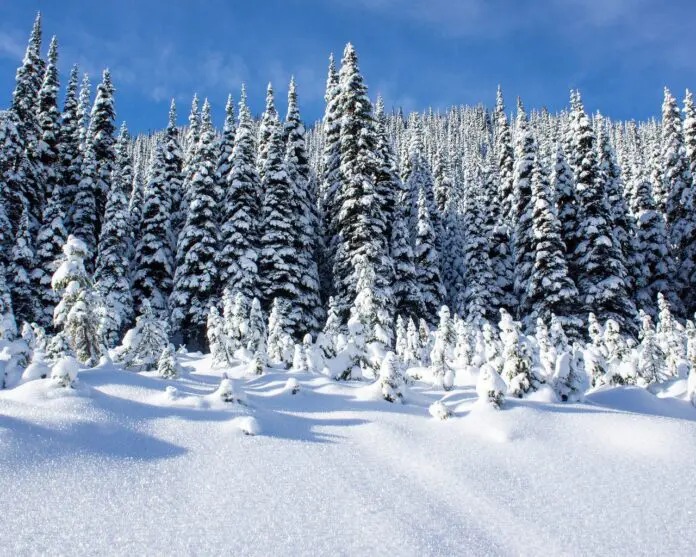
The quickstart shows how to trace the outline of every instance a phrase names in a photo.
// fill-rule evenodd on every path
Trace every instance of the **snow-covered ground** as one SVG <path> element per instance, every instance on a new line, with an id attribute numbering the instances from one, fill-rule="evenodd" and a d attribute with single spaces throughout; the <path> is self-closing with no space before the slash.
<path id="1" fill-rule="evenodd" d="M 373 388 L 362 382 L 336 382 L 322 376 L 278 371 L 250 378 L 240 368 L 227 370 L 244 404 L 222 402 L 218 388 L 223 370 L 211 368 L 209 357 L 191 356 L 181 361 L 188 370 L 179 380 L 166 381 L 150 373 L 125 372 L 110 366 L 82 371 L 75 389 L 53 387 L 50 379 L 32 381 L 0 393 L 0 554 L 9 555 L 692 555 L 696 544 L 693 496 L 696 491 L 696 410 L 684 400 L 685 381 L 674 382 L 655 395 L 641 388 L 612 388 L 589 395 L 586 404 L 554 404 L 541 400 L 508 401 L 500 412 L 476 404 L 475 379 L 459 373 L 455 388 L 444 395 L 421 383 L 409 387 L 407 404 L 391 404 L 375 397 Z M 441 399 L 454 414 L 450 420 L 438 421 L 427 412 L 430 404 Z"/>

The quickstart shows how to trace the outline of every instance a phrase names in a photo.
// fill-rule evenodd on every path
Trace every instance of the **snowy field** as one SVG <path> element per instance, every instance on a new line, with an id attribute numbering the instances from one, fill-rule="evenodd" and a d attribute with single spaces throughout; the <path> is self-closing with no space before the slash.
<path id="1" fill-rule="evenodd" d="M 366 382 L 336 382 L 319 375 L 272 372 L 256 377 L 244 376 L 243 367 L 228 369 L 238 402 L 223 403 L 218 388 L 224 370 L 211 368 L 209 357 L 183 356 L 186 371 L 179 380 L 166 381 L 151 373 L 135 373 L 108 366 L 82 371 L 74 389 L 55 387 L 50 379 L 32 381 L 0 393 L 0 515 L 3 526 L 1 555 L 691 555 L 696 544 L 692 501 L 696 488 L 696 409 L 684 400 L 685 380 L 660 385 L 657 393 L 634 387 L 605 388 L 588 396 L 586 404 L 545 403 L 542 392 L 522 401 L 507 400 L 501 412 L 476 403 L 475 378 L 459 372 L 455 389 L 445 394 L 419 382 L 409 387 L 405 404 L 388 404 Z M 455 415 L 443 422 L 429 415 L 428 405 L 441 399 Z"/>

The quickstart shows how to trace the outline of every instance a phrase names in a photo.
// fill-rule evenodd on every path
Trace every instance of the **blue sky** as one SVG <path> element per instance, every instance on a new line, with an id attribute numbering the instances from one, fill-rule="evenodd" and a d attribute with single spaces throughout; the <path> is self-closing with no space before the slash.
<path id="1" fill-rule="evenodd" d="M 496 84 L 501 83 L 510 108 L 519 94 L 527 106 L 555 110 L 565 107 L 570 87 L 580 87 L 588 110 L 599 110 L 615 118 L 646 118 L 659 115 L 663 85 L 669 86 L 680 100 L 686 87 L 696 88 L 696 2 L 692 0 L 205 0 L 183 3 L 170 0 L 46 0 L 0 0 L 0 106 L 8 106 L 16 72 L 36 10 L 44 13 L 45 48 L 52 33 L 58 35 L 63 83 L 73 62 L 92 75 L 95 86 L 103 66 L 111 67 L 117 89 L 117 117 L 137 132 L 166 125 L 169 97 L 177 98 L 180 123 L 185 121 L 193 92 L 211 99 L 216 124 L 222 122 L 225 97 L 230 91 L 237 100 L 241 82 L 246 81 L 253 112 L 262 111 L 266 82 L 273 81 L 282 111 L 290 74 L 296 75 L 303 115 L 309 122 L 321 116 L 328 54 L 333 51 L 339 56 L 347 40 L 355 44 L 371 96 L 382 93 L 388 106 L 403 106 L 405 110 L 494 101 Z"/>

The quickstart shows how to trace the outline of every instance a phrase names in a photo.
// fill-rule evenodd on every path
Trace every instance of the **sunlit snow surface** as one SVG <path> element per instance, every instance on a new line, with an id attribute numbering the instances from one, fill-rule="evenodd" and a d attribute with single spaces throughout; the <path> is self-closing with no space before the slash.
<path id="1" fill-rule="evenodd" d="M 696 544 L 693 495 L 696 491 L 696 410 L 683 400 L 684 380 L 655 395 L 638 388 L 609 389 L 590 395 L 587 404 L 555 404 L 542 401 L 508 401 L 500 412 L 476 404 L 475 377 L 459 374 L 456 388 L 444 395 L 420 383 L 409 388 L 405 405 L 383 402 L 366 383 L 338 383 L 320 376 L 277 371 L 249 379 L 241 368 L 211 370 L 209 359 L 186 355 L 181 363 L 190 370 L 177 381 L 165 381 L 150 373 L 137 374 L 108 367 L 81 372 L 76 389 L 56 389 L 49 380 L 36 380 L 0 393 L 0 518 L 2 522 L 1 555 L 664 555 L 691 555 Z M 223 403 L 217 391 L 223 371 L 228 371 L 241 402 Z M 429 405 L 441 399 L 454 416 L 443 421 L 431 416 Z"/>

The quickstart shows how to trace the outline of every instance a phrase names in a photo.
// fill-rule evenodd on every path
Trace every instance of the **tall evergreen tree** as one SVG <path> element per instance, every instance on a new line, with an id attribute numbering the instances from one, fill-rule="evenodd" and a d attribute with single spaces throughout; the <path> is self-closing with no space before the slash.
<path id="1" fill-rule="evenodd" d="M 78 113 L 78 66 L 73 66 L 71 71 L 66 90 L 60 127 L 59 158 L 59 181 L 62 185 L 62 192 L 65 202 L 63 208 L 65 215 L 65 223 L 66 229 L 72 229 L 72 204 L 67 201 L 75 200 L 81 176 L 80 135 L 80 125 Z"/>
<path id="2" fill-rule="evenodd" d="M 96 96 L 90 117 L 89 138 L 94 155 L 96 165 L 95 186 L 95 196 L 97 220 L 97 232 L 101 231 L 101 223 L 108 193 L 111 188 L 111 179 L 115 161 L 115 145 L 116 141 L 115 130 L 114 89 L 109 69 L 103 71 L 101 83 L 97 87 Z"/>
<path id="3" fill-rule="evenodd" d="M 575 266 L 579 273 L 577 285 L 581 301 L 587 309 L 593 309 L 600 320 L 612 319 L 618 323 L 622 329 L 633 335 L 636 330 L 634 319 L 636 310 L 628 295 L 625 279 L 627 273 L 620 248 L 611 227 L 611 215 L 603 182 L 600 178 L 596 155 L 596 139 L 578 92 L 576 96 L 576 118 L 574 122 L 574 143 L 576 147 L 576 173 L 578 202 L 581 208 L 579 241 L 573 255 Z"/>
<path id="4" fill-rule="evenodd" d="M 561 226 L 551 200 L 551 192 L 547 176 L 539 161 L 535 161 L 532 174 L 532 210 L 533 234 L 532 239 L 535 258 L 525 299 L 525 306 L 521 309 L 525 316 L 526 327 L 531 330 L 538 319 L 542 319 L 547 324 L 555 315 L 570 338 L 581 339 L 582 320 L 577 316 L 578 312 L 575 308 L 578 296 L 578 291 L 568 272 L 565 249 L 561 236 Z"/>
<path id="5" fill-rule="evenodd" d="M 300 292 L 299 285 L 302 273 L 297 249 L 299 228 L 296 223 L 299 218 L 300 206 L 296 198 L 296 192 L 286 170 L 283 158 L 283 140 L 279 122 L 271 120 L 267 124 L 267 130 L 271 133 L 264 161 L 265 168 L 262 188 L 265 193 L 262 224 L 261 247 L 259 258 L 259 275 L 263 293 L 262 304 L 268 312 L 274 300 L 281 300 L 290 309 L 286 314 L 287 327 L 291 334 L 296 334 L 302 316 L 299 307 Z"/>
<path id="6" fill-rule="evenodd" d="M 689 225 L 690 217 L 687 207 L 687 197 L 693 187 L 691 174 L 685 148 L 681 114 L 676 100 L 667 88 L 665 88 L 662 109 L 662 153 L 663 187 L 666 194 L 665 209 L 671 244 L 676 250 L 677 257 L 681 257 L 682 245 L 682 239 Z"/>
<path id="7" fill-rule="evenodd" d="M 138 301 L 149 300 L 153 310 L 162 318 L 167 314 L 167 301 L 172 288 L 173 260 L 171 249 L 171 209 L 168 185 L 166 181 L 166 163 L 165 146 L 162 140 L 157 140 L 143 196 L 144 200 L 140 226 L 140 238 L 135 249 L 135 262 L 132 283 L 133 298 Z"/>
<path id="8" fill-rule="evenodd" d="M 279 119 L 278 113 L 275 106 L 273 85 L 269 82 L 267 88 L 265 109 L 258 127 L 257 152 L 257 171 L 262 182 L 265 175 L 266 159 L 276 124 Z"/>
<path id="9" fill-rule="evenodd" d="M 224 209 L 224 221 L 221 228 L 220 275 L 222 289 L 228 288 L 233 292 L 240 292 L 249 300 L 259 297 L 257 260 L 259 244 L 258 225 L 260 217 L 260 183 L 255 162 L 255 141 L 251 116 L 246 101 L 246 93 L 243 87 L 239 107 L 239 119 L 231 163 L 231 168 L 227 180 L 227 187 Z"/>
<path id="10" fill-rule="evenodd" d="M 187 207 L 184 197 L 185 189 L 183 171 L 184 162 L 180 144 L 176 122 L 177 115 L 175 102 L 172 98 L 170 106 L 169 117 L 164 139 L 165 143 L 164 147 L 165 171 L 164 181 L 168 189 L 171 206 L 172 223 L 170 227 L 172 236 L 172 248 L 175 249 L 177 238 L 186 217 Z M 198 138 L 198 132 L 197 111 L 194 115 L 195 137 Z"/>
<path id="11" fill-rule="evenodd" d="M 228 95 L 225 111 L 225 118 L 221 137 L 219 138 L 218 153 L 219 153 L 216 170 L 216 202 L 221 206 L 225 198 L 227 187 L 227 180 L 231 167 L 231 159 L 234 146 L 236 124 L 235 126 L 234 105 L 232 96 Z"/>
<path id="12" fill-rule="evenodd" d="M 445 294 L 440 275 L 440 256 L 436 247 L 435 231 L 430 220 L 430 213 L 425 192 L 422 187 L 418 197 L 418 217 L 416 233 L 415 254 L 416 275 L 424 306 L 423 317 L 431 324 L 436 323 L 438 312 L 442 304 Z"/>
<path id="13" fill-rule="evenodd" d="M 169 301 L 173 338 L 194 349 L 203 349 L 206 344 L 206 327 L 208 311 L 212 304 L 216 303 L 215 297 L 218 291 L 218 272 L 215 259 L 219 240 L 219 232 L 216 220 L 216 207 L 214 195 L 216 180 L 215 175 L 218 157 L 215 132 L 212 124 L 210 106 L 206 98 L 202 109 L 200 138 L 193 164 L 193 174 L 190 186 L 190 198 L 186 221 L 184 228 L 179 236 L 176 258 L 177 267 L 174 277 L 174 287 Z"/>
<path id="14" fill-rule="evenodd" d="M 305 333 L 318 334 L 324 321 L 324 313 L 321 307 L 318 265 L 315 256 L 318 250 L 317 239 L 319 232 L 319 218 L 317 200 L 316 181 L 311 173 L 305 138 L 305 128 L 300 116 L 296 85 L 293 77 L 290 84 L 288 96 L 288 110 L 284 126 L 284 136 L 286 141 L 285 164 L 290 182 L 293 187 L 295 202 L 297 206 L 294 224 L 298 229 L 295 238 L 301 275 L 298 285 L 299 292 L 298 307 L 301 314 L 298 334 L 303 337 Z"/>
<path id="15" fill-rule="evenodd" d="M 42 175 L 44 179 L 42 196 L 46 199 L 50 198 L 59 179 L 59 148 L 60 126 L 60 115 L 57 104 L 57 100 L 59 85 L 57 63 L 58 52 L 57 47 L 57 41 L 54 36 L 51 41 L 48 56 L 48 63 L 39 93 L 37 115 L 39 130 L 39 141 L 37 145 L 38 162 L 42 165 Z"/>
<path id="16" fill-rule="evenodd" d="M 94 278 L 95 286 L 109 310 L 102 318 L 100 332 L 109 347 L 115 346 L 120 339 L 121 335 L 133 322 L 135 314 L 129 279 L 129 256 L 132 252 L 131 246 L 130 217 L 128 210 L 128 192 L 132 182 L 132 166 L 128 150 L 130 136 L 124 123 L 121 128 L 116 149 L 116 158 L 98 246 L 98 253 Z"/>
<path id="17" fill-rule="evenodd" d="M 31 276 L 35 260 L 35 254 L 32 240 L 29 209 L 25 206 L 16 236 L 16 240 L 11 253 L 11 265 L 9 271 L 12 282 L 12 303 L 18 324 L 24 321 L 30 322 L 34 320 L 34 306 Z"/>
<path id="18" fill-rule="evenodd" d="M 97 180 L 97 166 L 92 142 L 88 137 L 81 159 L 81 166 L 80 173 L 81 177 L 72 207 L 72 226 L 71 233 L 86 244 L 88 254 L 94 253 L 96 249 L 98 233 L 97 226 L 98 219 L 97 212 L 97 195 L 98 191 Z M 89 260 L 86 266 L 91 267 Z"/>
<path id="19" fill-rule="evenodd" d="M 499 85 L 497 94 L 495 114 L 496 128 L 496 135 L 494 149 L 497 156 L 499 181 L 498 195 L 500 200 L 500 211 L 502 223 L 511 227 L 514 201 L 513 188 L 514 172 L 515 168 L 514 163 L 514 152 L 510 128 L 505 110 L 503 97 L 501 89 Z"/>
<path id="20" fill-rule="evenodd" d="M 357 275 L 355 271 L 356 256 L 365 255 L 375 274 L 375 298 L 378 311 L 390 306 L 392 296 L 387 271 L 391 265 L 388 259 L 388 244 L 385 235 L 386 228 L 376 196 L 374 180 L 377 173 L 377 160 L 374 154 L 377 148 L 377 138 L 371 103 L 367 95 L 367 89 L 358 67 L 357 53 L 350 43 L 345 48 L 339 78 L 339 113 L 341 117 L 340 144 L 340 187 L 334 200 L 335 206 L 340 208 L 337 214 L 336 230 L 339 241 L 334 258 L 333 273 L 336 291 L 335 299 L 337 311 L 342 321 L 346 324 L 351 305 L 356 295 Z"/>
<path id="21" fill-rule="evenodd" d="M 526 296 L 535 256 L 533 246 L 533 230 L 531 198 L 531 177 L 537 154 L 537 146 L 531 130 L 526 112 L 519 98 L 515 135 L 515 164 L 513 182 L 513 194 L 514 198 L 513 213 L 513 220 L 515 227 L 513 234 L 513 250 L 515 262 L 515 274 L 514 291 L 519 303 L 519 308 L 527 307 Z"/>

